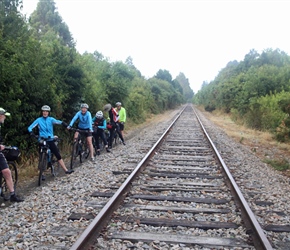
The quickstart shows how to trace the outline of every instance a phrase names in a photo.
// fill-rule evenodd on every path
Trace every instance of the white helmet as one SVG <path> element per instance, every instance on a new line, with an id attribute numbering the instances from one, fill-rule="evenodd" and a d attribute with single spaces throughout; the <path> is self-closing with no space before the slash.
<path id="1" fill-rule="evenodd" d="M 103 112 L 102 111 L 98 111 L 95 116 L 97 119 L 102 119 L 103 117 Z"/>
<path id="2" fill-rule="evenodd" d="M 10 112 L 9 114 L 5 109 L 1 108 L 0 109 L 0 115 L 10 116 Z"/>
<path id="3" fill-rule="evenodd" d="M 81 103 L 81 108 L 85 108 L 88 109 L 89 108 L 88 104 L 84 103 L 82 105 Z"/>
<path id="4" fill-rule="evenodd" d="M 121 102 L 117 102 L 116 105 L 117 106 L 121 106 L 122 105 Z"/>
<path id="5" fill-rule="evenodd" d="M 48 105 L 43 105 L 45 106 L 42 106 L 41 110 L 44 111 L 49 111 L 50 113 L 51 109 Z"/>

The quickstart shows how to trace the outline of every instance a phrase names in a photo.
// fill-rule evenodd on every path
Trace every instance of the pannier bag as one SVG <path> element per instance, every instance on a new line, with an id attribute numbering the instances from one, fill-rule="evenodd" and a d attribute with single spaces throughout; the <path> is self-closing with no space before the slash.
<path id="1" fill-rule="evenodd" d="M 7 161 L 14 161 L 18 159 L 20 155 L 20 150 L 16 147 L 11 147 L 13 148 L 5 149 L 3 152 L 4 155 Z"/>

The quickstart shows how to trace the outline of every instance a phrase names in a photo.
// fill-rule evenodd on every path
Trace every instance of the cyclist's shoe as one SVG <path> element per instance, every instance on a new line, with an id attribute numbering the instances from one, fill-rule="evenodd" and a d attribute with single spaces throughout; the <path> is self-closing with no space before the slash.
<path id="1" fill-rule="evenodd" d="M 68 169 L 70 170 L 65 171 L 65 174 L 70 174 L 74 172 L 74 170 L 72 169 Z"/>
<path id="2" fill-rule="evenodd" d="M 95 162 L 95 157 L 92 157 L 91 160 L 93 162 Z"/>
<path id="3" fill-rule="evenodd" d="M 46 179 L 44 175 L 42 175 L 41 179 L 42 177 L 42 181 L 46 181 L 44 180 Z"/>
<path id="4" fill-rule="evenodd" d="M 24 200 L 20 198 L 14 194 L 10 196 L 10 201 L 13 202 L 23 202 Z"/>
<path id="5" fill-rule="evenodd" d="M 47 169 L 52 168 L 52 166 L 51 162 L 48 162 L 47 165 Z"/>
<path id="6" fill-rule="evenodd" d="M 112 151 L 108 148 L 106 148 L 106 150 L 108 153 Z"/>
<path id="7" fill-rule="evenodd" d="M 125 141 L 122 141 L 123 145 L 126 145 Z"/>
<path id="8" fill-rule="evenodd" d="M 100 155 L 100 151 L 97 151 L 96 154 L 97 155 L 99 156 Z"/>

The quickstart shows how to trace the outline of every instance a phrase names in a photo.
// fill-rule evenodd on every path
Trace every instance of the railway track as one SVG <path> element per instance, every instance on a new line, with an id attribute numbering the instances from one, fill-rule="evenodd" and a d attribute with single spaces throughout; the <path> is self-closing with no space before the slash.
<path id="1" fill-rule="evenodd" d="M 245 200 L 224 162 L 221 158 L 214 145 L 211 145 L 211 140 L 206 137 L 207 133 L 200 126 L 191 106 L 187 106 L 158 140 L 142 160 L 128 159 L 128 164 L 121 171 L 117 171 L 113 173 L 125 182 L 116 191 L 115 187 L 105 192 L 94 192 L 91 196 L 110 198 L 106 205 L 90 203 L 90 206 L 103 207 L 98 214 L 70 249 L 188 249 L 273 249 Z M 79 219 L 78 215 L 72 214 L 69 219 Z"/>

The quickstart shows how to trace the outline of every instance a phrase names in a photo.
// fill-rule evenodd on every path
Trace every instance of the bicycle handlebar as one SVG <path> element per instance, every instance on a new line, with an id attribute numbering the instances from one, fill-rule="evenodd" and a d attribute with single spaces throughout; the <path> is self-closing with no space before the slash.
<path id="1" fill-rule="evenodd" d="M 52 139 L 54 139 L 51 141 L 58 142 L 62 140 L 62 139 L 56 136 L 53 137 L 55 138 L 52 138 L 48 137 L 50 138 L 39 137 L 39 135 L 32 134 L 31 136 L 35 137 L 36 139 L 40 139 L 41 142 L 41 140 L 44 141 L 48 141 Z"/>
<path id="2" fill-rule="evenodd" d="M 4 151 L 5 149 L 9 150 L 13 149 L 17 149 L 19 148 L 15 146 L 11 146 L 1 145 L 4 146 Z"/>

